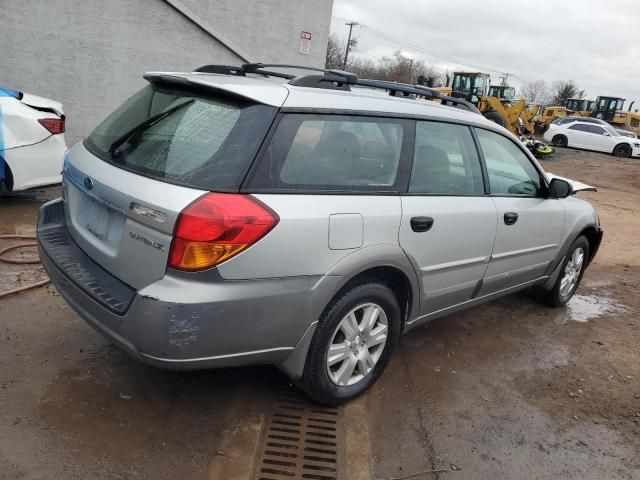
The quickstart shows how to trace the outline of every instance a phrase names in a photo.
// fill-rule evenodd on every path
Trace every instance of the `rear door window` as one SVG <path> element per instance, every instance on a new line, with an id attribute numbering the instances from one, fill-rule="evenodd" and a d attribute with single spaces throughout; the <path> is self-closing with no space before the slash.
<path id="1" fill-rule="evenodd" d="M 484 194 L 483 178 L 478 155 L 470 130 L 467 126 L 427 121 L 418 121 L 416 128 L 416 136 L 414 157 L 408 192 L 415 193 L 450 195 L 480 195 Z"/>
<path id="2" fill-rule="evenodd" d="M 147 85 L 112 113 L 94 130 L 85 143 L 90 150 L 101 158 L 119 167 L 160 180 L 209 190 L 222 189 L 238 189 L 240 182 L 269 126 L 275 113 L 274 107 L 255 104 L 236 98 L 226 96 L 204 95 L 184 90 L 177 90 L 157 85 Z"/>
<path id="3" fill-rule="evenodd" d="M 250 181 L 250 188 L 272 190 L 346 190 L 393 190 L 400 181 L 400 161 L 407 139 L 406 128 L 408 124 L 407 120 L 337 115 L 288 114 L 283 116 L 273 137 Z"/>
<path id="4" fill-rule="evenodd" d="M 575 124 L 577 125 L 573 125 L 568 129 L 572 130 L 585 132 L 589 132 L 589 131 L 588 125 L 580 124 Z"/>

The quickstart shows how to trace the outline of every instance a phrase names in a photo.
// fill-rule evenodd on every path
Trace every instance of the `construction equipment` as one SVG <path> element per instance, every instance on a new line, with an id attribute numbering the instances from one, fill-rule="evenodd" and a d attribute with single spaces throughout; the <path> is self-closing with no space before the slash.
<path id="1" fill-rule="evenodd" d="M 596 102 L 591 100 L 576 98 L 570 98 L 565 101 L 564 106 L 554 105 L 545 107 L 539 115 L 535 122 L 536 128 L 536 132 L 543 133 L 548 127 L 548 125 L 558 118 L 563 118 L 569 116 L 578 116 L 587 117 L 591 115 L 591 112 Z"/>
<path id="2" fill-rule="evenodd" d="M 514 87 L 502 85 L 493 85 L 489 87 L 489 96 L 498 98 L 502 101 L 511 101 L 514 99 L 516 92 Z"/>
<path id="3" fill-rule="evenodd" d="M 518 134 L 518 120 L 521 119 L 525 133 L 533 133 L 535 127 L 533 119 L 537 110 L 529 109 L 524 98 L 514 102 L 515 89 L 507 85 L 490 85 L 490 75 L 480 72 L 454 72 L 453 79 L 451 86 L 437 88 L 444 94 L 457 98 L 462 98 L 475 105 L 482 114 L 487 118 L 510 130 L 514 134 Z"/>
<path id="4" fill-rule="evenodd" d="M 634 101 L 629 106 L 629 110 L 625 111 L 624 108 L 625 99 L 619 97 L 599 96 L 596 100 L 593 110 L 590 112 L 590 116 L 604 120 L 612 124 L 613 126 L 631 131 L 640 135 L 640 113 L 631 111 Z"/>
<path id="5" fill-rule="evenodd" d="M 570 115 L 587 117 L 590 116 L 592 110 L 595 103 L 595 101 L 591 100 L 575 98 L 570 98 L 566 100 L 565 105 L 566 109 L 572 114 Z"/>

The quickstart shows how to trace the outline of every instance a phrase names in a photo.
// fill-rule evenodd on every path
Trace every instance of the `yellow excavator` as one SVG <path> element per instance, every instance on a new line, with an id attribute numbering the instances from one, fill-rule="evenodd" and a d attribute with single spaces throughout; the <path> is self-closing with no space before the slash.
<path id="1" fill-rule="evenodd" d="M 556 105 L 548 106 L 543 109 L 536 120 L 536 130 L 540 132 L 545 131 L 550 123 L 559 118 L 563 118 L 569 116 L 578 116 L 589 117 L 596 101 L 576 98 L 569 98 L 566 101 L 564 106 Z"/>
<path id="2" fill-rule="evenodd" d="M 624 110 L 625 99 L 618 97 L 599 96 L 596 100 L 590 115 L 592 117 L 601 119 L 611 123 L 614 127 L 628 130 L 640 135 L 640 113 L 631 111 L 635 102 L 630 103 L 628 110 Z"/>
<path id="3" fill-rule="evenodd" d="M 463 98 L 476 106 L 481 113 L 487 118 L 510 130 L 513 134 L 525 133 L 529 134 L 534 132 L 534 126 L 533 118 L 538 110 L 537 106 L 528 107 L 524 98 L 515 101 L 515 88 L 505 85 L 490 85 L 490 75 L 480 72 L 455 72 L 450 86 L 437 88 L 443 93 L 458 98 Z"/>

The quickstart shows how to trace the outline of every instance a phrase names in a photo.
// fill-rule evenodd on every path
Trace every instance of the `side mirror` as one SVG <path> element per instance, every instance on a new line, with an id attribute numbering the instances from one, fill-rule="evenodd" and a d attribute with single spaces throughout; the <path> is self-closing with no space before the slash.
<path id="1" fill-rule="evenodd" d="M 606 136 L 611 136 L 608 132 L 604 132 L 603 135 Z"/>
<path id="2" fill-rule="evenodd" d="M 571 185 L 567 181 L 556 178 L 551 180 L 549 187 L 549 196 L 552 198 L 565 198 L 571 195 L 573 192 Z"/>

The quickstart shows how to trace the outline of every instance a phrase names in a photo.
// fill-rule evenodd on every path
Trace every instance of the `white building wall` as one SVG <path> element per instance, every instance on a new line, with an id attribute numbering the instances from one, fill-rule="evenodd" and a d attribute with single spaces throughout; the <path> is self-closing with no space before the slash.
<path id="1" fill-rule="evenodd" d="M 58 100 L 64 104 L 67 117 L 67 138 L 70 145 L 87 135 L 107 114 L 144 84 L 142 73 L 153 70 L 189 71 L 200 65 L 210 63 L 239 64 L 245 60 L 323 66 L 333 0 L 4 0 L 0 0 L 0 86 L 9 87 Z M 312 32 L 310 55 L 299 54 L 300 31 Z"/>

